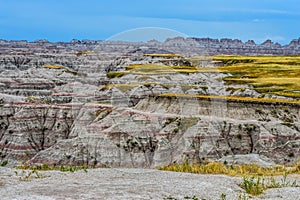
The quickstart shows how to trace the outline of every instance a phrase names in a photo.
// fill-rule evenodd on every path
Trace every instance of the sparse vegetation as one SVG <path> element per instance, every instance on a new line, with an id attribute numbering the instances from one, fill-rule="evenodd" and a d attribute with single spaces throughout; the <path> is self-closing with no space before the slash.
<path id="1" fill-rule="evenodd" d="M 35 178 L 45 178 L 48 176 L 43 175 L 39 172 L 36 170 L 22 170 L 21 172 L 15 171 L 15 173 L 19 178 L 19 180 L 24 181 L 30 181 Z"/>
<path id="2" fill-rule="evenodd" d="M 203 174 L 223 174 L 231 176 L 275 176 L 289 174 L 296 174 L 294 173 L 300 174 L 300 161 L 292 166 L 287 167 L 283 165 L 279 165 L 272 167 L 261 167 L 257 164 L 233 165 L 226 165 L 220 162 L 206 162 L 202 164 L 190 164 L 187 162 L 180 164 L 174 164 L 167 166 L 161 167 L 158 169 L 162 170 L 180 172 L 196 173 Z"/>
<path id="3" fill-rule="evenodd" d="M 0 165 L 2 167 L 6 166 L 8 163 L 8 162 L 9 161 L 5 160 L 1 162 Z"/>
<path id="4" fill-rule="evenodd" d="M 139 83 L 130 83 L 126 84 L 109 84 L 104 86 L 99 90 L 103 91 L 107 90 L 113 87 L 114 87 L 124 92 L 128 90 L 133 89 L 135 87 L 139 86 Z"/>
<path id="5" fill-rule="evenodd" d="M 133 64 L 126 67 L 126 70 L 133 74 L 149 75 L 158 74 L 166 74 L 185 73 L 193 73 L 198 72 L 198 69 L 193 66 L 170 66 L 159 64 Z"/>
<path id="6" fill-rule="evenodd" d="M 93 53 L 90 51 L 78 51 L 76 54 L 76 56 L 79 56 L 91 54 Z"/>
<path id="7" fill-rule="evenodd" d="M 63 72 L 71 74 L 75 76 L 85 76 L 88 75 L 84 73 L 71 70 L 64 70 Z"/>
<path id="8" fill-rule="evenodd" d="M 240 185 L 248 194 L 256 196 L 262 194 L 265 189 L 266 191 L 266 187 L 267 188 L 264 182 L 264 179 L 260 177 L 253 177 L 247 178 L 249 177 L 244 177 Z"/>
<path id="9" fill-rule="evenodd" d="M 27 99 L 28 102 L 35 103 L 42 103 L 49 104 L 50 102 L 49 101 L 44 99 L 40 97 L 34 96 L 28 96 Z"/>
<path id="10" fill-rule="evenodd" d="M 41 165 L 35 165 L 31 166 L 27 165 L 21 165 L 17 167 L 17 169 L 22 170 L 34 170 L 41 171 L 56 170 L 57 168 L 57 167 L 53 165 L 43 164 Z"/>
<path id="11" fill-rule="evenodd" d="M 221 196 L 221 200 L 226 200 L 226 194 L 222 193 Z"/>
<path id="12" fill-rule="evenodd" d="M 253 86 L 255 90 L 263 94 L 278 95 L 282 96 L 299 98 L 300 96 L 300 56 L 213 56 L 212 60 L 222 62 L 225 66 L 218 67 L 219 72 L 229 73 L 233 75 L 228 77 L 224 79 L 227 84 L 247 84 Z"/>
<path id="13" fill-rule="evenodd" d="M 212 66 L 197 68 L 194 66 L 173 66 L 158 64 L 132 64 L 126 67 L 126 71 L 118 72 L 111 71 L 106 74 L 110 78 L 116 78 L 121 77 L 127 74 L 131 74 L 146 75 L 185 73 L 228 73 L 232 75 L 225 78 L 224 79 L 228 85 L 235 84 L 246 84 L 253 88 L 258 92 L 262 94 L 261 97 L 272 97 L 272 95 L 276 95 L 296 98 L 300 98 L 300 56 L 224 56 L 211 56 L 212 62 L 221 63 L 226 66 L 220 66 L 218 67 Z M 144 56 L 160 57 L 181 56 L 176 54 L 147 54 Z M 244 92 L 245 88 L 240 88 L 236 86 L 232 87 L 230 86 L 226 89 L 232 93 L 239 90 Z M 183 85 L 182 88 L 185 91 L 194 87 L 195 86 Z M 262 98 L 261 101 L 263 101 L 269 98 Z"/>
<path id="14" fill-rule="evenodd" d="M 226 165 L 222 163 L 216 162 L 208 162 L 201 165 L 199 164 L 192 164 L 192 165 L 187 162 L 182 164 L 175 164 L 159 168 L 159 169 L 163 170 L 180 172 L 184 172 L 206 174 L 223 174 L 231 176 L 238 176 L 244 177 L 239 185 L 243 188 L 248 195 L 246 195 L 245 193 L 241 193 L 238 198 L 240 200 L 245 200 L 249 199 L 248 194 L 249 195 L 256 196 L 262 194 L 266 190 L 270 188 L 295 187 L 300 187 L 296 181 L 288 181 L 287 178 L 288 174 L 292 174 L 296 173 L 300 174 L 300 161 L 293 166 L 287 167 L 280 165 L 272 167 L 261 167 L 257 164 L 239 165 Z M 282 178 L 278 181 L 274 176 L 278 176 L 282 174 Z M 221 199 L 226 199 L 226 194 L 222 193 L 221 195 Z"/>
<path id="15" fill-rule="evenodd" d="M 247 194 L 245 193 L 240 193 L 238 197 L 238 200 L 249 200 L 249 198 Z"/>
<path id="16" fill-rule="evenodd" d="M 58 170 L 62 172 L 73 172 L 77 171 L 82 170 L 86 172 L 89 167 L 89 166 L 85 164 L 81 165 L 62 165 L 58 166 L 54 165 L 42 164 L 44 165 L 35 165 L 31 166 L 25 165 L 18 166 L 17 169 L 24 170 L 22 171 L 29 170 L 35 173 L 35 172 L 40 171 Z"/>
<path id="17" fill-rule="evenodd" d="M 266 103 L 270 103 L 295 104 L 300 104 L 300 100 L 296 100 L 280 99 L 261 98 L 244 97 L 232 96 L 222 96 L 204 95 L 185 94 L 166 93 L 164 94 L 159 95 L 157 96 L 166 97 L 174 97 L 191 98 L 195 98 L 212 100 L 219 100 L 217 99 L 223 100 L 241 102 L 247 102 L 252 103 L 250 102 L 256 103 L 254 102 Z"/>
<path id="18" fill-rule="evenodd" d="M 179 57 L 182 55 L 178 54 L 144 54 L 144 56 L 155 57 Z"/>
<path id="19" fill-rule="evenodd" d="M 155 79 L 153 77 L 149 76 L 141 76 L 136 79 L 140 81 L 145 81 L 149 80 L 154 81 Z"/>
<path id="20" fill-rule="evenodd" d="M 300 187 L 297 183 L 296 181 L 290 182 L 291 181 L 287 181 L 287 174 L 284 174 L 280 180 L 281 181 L 275 181 L 277 180 L 273 177 L 267 179 L 260 177 L 255 176 L 249 177 L 243 177 L 243 179 L 240 185 L 246 192 L 247 193 L 251 195 L 256 196 L 261 194 L 266 190 L 270 188 L 274 188 L 291 187 Z"/>
<path id="21" fill-rule="evenodd" d="M 111 79 L 114 78 L 118 78 L 123 76 L 129 73 L 127 72 L 122 72 L 124 71 L 120 72 L 117 72 L 111 71 L 107 73 L 107 77 Z"/>
<path id="22" fill-rule="evenodd" d="M 44 65 L 43 68 L 52 69 L 63 69 L 64 67 L 65 66 L 55 65 Z"/>
<path id="23" fill-rule="evenodd" d="M 74 166 L 62 165 L 60 167 L 60 171 L 65 172 L 74 172 L 80 170 L 84 170 L 82 171 L 87 172 L 88 166 L 84 164 L 85 165 L 77 166 L 72 165 Z"/>
<path id="24" fill-rule="evenodd" d="M 96 111 L 96 117 L 98 117 L 98 120 L 102 120 L 103 119 L 112 112 L 112 108 L 110 107 L 105 107 Z"/>
<path id="25" fill-rule="evenodd" d="M 185 196 L 184 199 L 186 199 L 189 200 L 187 199 L 192 200 L 204 200 L 206 199 L 201 199 L 194 195 L 195 196 L 190 197 L 192 196 Z M 167 197 L 162 198 L 165 200 L 177 200 L 177 199 L 173 197 L 171 195 Z"/>

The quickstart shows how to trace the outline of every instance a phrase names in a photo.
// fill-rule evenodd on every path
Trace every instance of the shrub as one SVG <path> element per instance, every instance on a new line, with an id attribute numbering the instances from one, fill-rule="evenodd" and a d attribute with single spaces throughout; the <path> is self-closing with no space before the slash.
<path id="1" fill-rule="evenodd" d="M 9 161 L 5 160 L 1 162 L 0 165 L 1 166 L 3 167 L 7 165 L 9 163 L 7 162 Z"/>
<path id="2" fill-rule="evenodd" d="M 251 178 L 244 177 L 241 184 L 240 185 L 247 193 L 256 196 L 262 194 L 266 187 L 264 183 L 264 179 L 260 177 L 249 177 Z"/>
<path id="3" fill-rule="evenodd" d="M 242 135 L 243 134 L 239 133 L 238 132 L 237 137 L 239 140 L 242 140 Z"/>

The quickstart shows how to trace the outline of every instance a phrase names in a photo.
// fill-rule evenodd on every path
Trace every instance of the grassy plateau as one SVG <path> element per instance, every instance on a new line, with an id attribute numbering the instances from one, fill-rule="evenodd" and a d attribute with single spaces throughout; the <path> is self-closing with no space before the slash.
<path id="1" fill-rule="evenodd" d="M 224 79 L 228 85 L 233 84 L 246 84 L 250 85 L 257 91 L 263 94 L 275 95 L 300 98 L 300 56 L 229 56 L 223 55 L 221 56 L 213 56 L 211 60 L 217 61 L 223 65 L 218 67 L 219 72 L 230 73 L 232 76 L 227 77 Z"/>

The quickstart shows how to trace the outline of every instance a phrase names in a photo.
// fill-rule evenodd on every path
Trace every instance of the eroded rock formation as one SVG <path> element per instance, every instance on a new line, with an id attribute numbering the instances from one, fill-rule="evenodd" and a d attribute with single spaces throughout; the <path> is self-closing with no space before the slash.
<path id="1" fill-rule="evenodd" d="M 210 59 L 202 59 L 198 63 L 186 56 L 175 55 L 174 53 L 203 55 L 220 53 L 233 54 L 267 54 L 282 55 L 299 53 L 299 40 L 292 41 L 290 45 L 284 46 L 267 41 L 257 46 L 252 40 L 245 43 L 238 40 L 224 39 L 219 40 L 190 38 L 173 38 L 164 42 L 134 43 L 103 41 L 80 41 L 74 40 L 68 43 L 52 43 L 43 40 L 34 42 L 1 40 L 0 75 L 0 161 L 8 160 L 9 165 L 25 163 L 36 164 L 42 163 L 53 164 L 86 164 L 98 166 L 155 167 L 182 161 L 201 162 L 205 159 L 217 160 L 225 156 L 241 154 L 259 154 L 267 157 L 275 163 L 287 163 L 296 161 L 299 157 L 300 137 L 300 108 L 299 103 L 270 102 L 216 98 L 218 96 L 258 97 L 261 95 L 250 87 L 230 91 L 223 81 L 228 74 L 217 72 L 201 72 L 196 70 L 192 73 L 177 71 L 182 65 L 192 70 L 207 66 L 214 67 Z M 129 73 L 128 66 L 134 67 L 146 65 L 133 73 Z M 160 53 L 172 53 L 171 57 Z M 144 53 L 157 53 L 149 56 Z"/>

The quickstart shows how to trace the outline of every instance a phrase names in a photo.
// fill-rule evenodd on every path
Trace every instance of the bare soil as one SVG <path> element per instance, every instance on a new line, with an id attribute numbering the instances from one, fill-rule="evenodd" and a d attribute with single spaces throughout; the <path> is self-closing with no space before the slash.
<path id="1" fill-rule="evenodd" d="M 185 199 L 195 197 L 199 199 L 221 199 L 221 195 L 225 194 L 227 200 L 232 200 L 239 199 L 239 196 L 245 194 L 244 190 L 237 185 L 241 182 L 241 178 L 222 175 L 205 175 L 184 173 L 170 172 L 147 169 L 117 169 L 113 168 L 105 169 L 89 169 L 88 172 L 80 171 L 75 172 L 45 171 L 39 171 L 37 175 L 44 176 L 44 178 L 37 178 L 35 174 L 31 175 L 26 182 L 28 171 L 23 174 L 22 170 L 0 167 L 0 192 L 2 200 L 46 200 L 89 199 L 181 199 Z M 287 187 L 278 189 L 269 189 L 259 196 L 251 199 L 267 199 L 274 200 L 279 199 L 300 200 L 300 187 Z M 300 179 L 300 175 L 293 175 L 288 178 L 297 180 L 299 184 Z"/>

